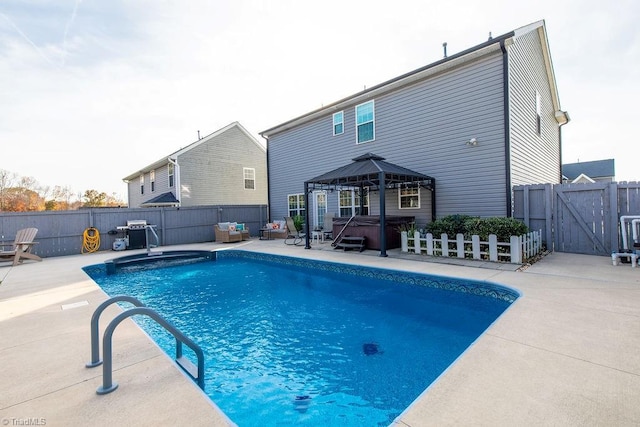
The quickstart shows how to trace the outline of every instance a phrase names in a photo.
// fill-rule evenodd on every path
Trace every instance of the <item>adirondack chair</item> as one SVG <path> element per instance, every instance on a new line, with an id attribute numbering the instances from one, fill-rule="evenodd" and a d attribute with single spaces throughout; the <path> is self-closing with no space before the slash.
<path id="1" fill-rule="evenodd" d="M 13 266 L 20 264 L 26 259 L 29 259 L 37 261 L 43 261 L 38 255 L 32 253 L 32 247 L 38 242 L 33 242 L 38 231 L 37 228 L 25 228 L 17 231 L 15 240 L 11 246 L 11 250 L 4 250 L 5 245 L 2 245 L 2 250 L 0 250 L 0 261 L 9 261 L 13 260 Z"/>

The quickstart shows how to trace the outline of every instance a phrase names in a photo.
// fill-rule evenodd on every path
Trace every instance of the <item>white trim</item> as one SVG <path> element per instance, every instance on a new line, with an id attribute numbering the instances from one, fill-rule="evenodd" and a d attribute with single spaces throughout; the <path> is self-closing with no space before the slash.
<path id="1" fill-rule="evenodd" d="M 354 107 L 354 113 L 356 144 L 362 144 L 371 142 L 375 141 L 375 102 L 374 98 L 359 104 Z M 364 141 L 358 141 L 358 134 L 359 126 L 364 125 L 370 123 L 369 121 L 358 124 L 358 107 L 363 106 L 370 103 L 372 104 L 372 114 L 373 116 L 371 122 L 373 125 L 373 134 L 371 139 Z"/>
<path id="2" fill-rule="evenodd" d="M 344 134 L 345 131 L 344 126 L 344 110 L 341 110 L 341 111 L 333 113 L 332 116 L 332 130 L 333 136 Z M 341 121 L 338 123 L 342 125 L 342 131 L 338 133 L 337 134 L 335 130 L 337 122 L 336 124 L 335 118 L 337 114 L 342 114 Z"/>
<path id="3" fill-rule="evenodd" d="M 420 209 L 421 207 L 421 192 L 419 187 L 415 188 L 406 188 L 408 189 L 417 190 L 418 201 L 418 205 L 416 206 L 406 207 L 402 207 L 401 202 L 403 196 L 401 195 L 402 191 L 402 187 L 397 190 L 398 198 L 398 209 L 403 210 L 411 210 Z M 403 197 L 412 197 L 416 195 L 411 194 L 413 195 L 406 195 Z"/>

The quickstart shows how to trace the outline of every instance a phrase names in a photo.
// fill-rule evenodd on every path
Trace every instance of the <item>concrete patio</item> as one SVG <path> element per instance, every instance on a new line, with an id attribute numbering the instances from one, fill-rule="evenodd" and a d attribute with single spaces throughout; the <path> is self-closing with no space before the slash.
<path id="1" fill-rule="evenodd" d="M 488 281 L 516 288 L 523 294 L 487 331 L 396 420 L 395 426 L 490 425 L 573 425 L 640 425 L 640 280 L 640 268 L 631 268 L 628 264 L 613 266 L 609 257 L 553 253 L 520 272 L 512 265 L 438 260 L 391 251 L 388 258 L 379 258 L 374 250 L 357 253 L 330 250 L 328 243 L 315 245 L 311 250 L 283 244 L 283 240 L 261 241 L 256 239 L 236 244 L 203 243 L 162 249 L 240 249 Z M 49 258 L 39 263 L 29 262 L 14 268 L 0 263 L 0 385 L 0 419 L 3 425 L 217 425 L 234 425 L 130 319 L 122 323 L 114 336 L 114 380 L 121 386 L 111 394 L 99 396 L 94 392 L 102 383 L 102 368 L 85 369 L 90 357 L 89 323 L 96 306 L 108 298 L 81 268 L 122 254 L 104 251 L 94 254 Z M 113 306 L 104 313 L 102 327 L 120 311 Z M 277 420 L 265 420 L 265 425 L 275 425 Z"/>

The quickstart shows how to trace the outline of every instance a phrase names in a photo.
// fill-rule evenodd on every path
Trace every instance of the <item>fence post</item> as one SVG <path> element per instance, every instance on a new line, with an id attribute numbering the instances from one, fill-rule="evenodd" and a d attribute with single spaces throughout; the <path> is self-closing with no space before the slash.
<path id="1" fill-rule="evenodd" d="M 442 256 L 447 257 L 449 257 L 449 252 L 448 235 L 444 233 L 442 234 L 441 235 L 441 244 Z"/>
<path id="2" fill-rule="evenodd" d="M 481 260 L 481 252 L 480 239 L 479 235 L 472 235 L 472 245 L 473 259 Z"/>
<path id="3" fill-rule="evenodd" d="M 434 247 L 433 236 L 431 233 L 427 233 L 427 255 L 432 256 L 434 252 Z"/>
<path id="4" fill-rule="evenodd" d="M 522 237 L 515 236 L 511 235 L 510 238 L 510 247 L 511 263 L 522 264 Z"/>
<path id="5" fill-rule="evenodd" d="M 419 231 L 416 230 L 414 233 L 414 249 L 415 253 L 420 254 L 421 254 L 421 244 L 420 235 Z"/>
<path id="6" fill-rule="evenodd" d="M 497 240 L 497 236 L 493 234 L 490 234 L 488 239 L 489 243 L 489 257 L 490 261 L 498 261 Z"/>
<path id="7" fill-rule="evenodd" d="M 461 233 L 456 234 L 457 257 L 460 258 L 465 258 L 464 237 L 465 236 Z"/>
<path id="8" fill-rule="evenodd" d="M 401 252 L 408 252 L 408 235 L 407 231 L 402 231 L 401 234 Z"/>

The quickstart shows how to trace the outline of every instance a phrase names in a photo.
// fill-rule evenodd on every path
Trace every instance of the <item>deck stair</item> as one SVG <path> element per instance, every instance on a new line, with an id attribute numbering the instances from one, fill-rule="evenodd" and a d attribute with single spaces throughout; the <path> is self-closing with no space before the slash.
<path id="1" fill-rule="evenodd" d="M 365 242 L 366 238 L 362 236 L 342 236 L 338 242 L 335 245 L 334 249 L 344 249 L 344 251 L 354 249 L 358 249 L 361 253 L 365 248 Z"/>

